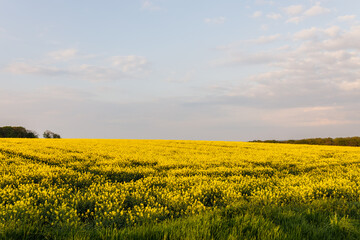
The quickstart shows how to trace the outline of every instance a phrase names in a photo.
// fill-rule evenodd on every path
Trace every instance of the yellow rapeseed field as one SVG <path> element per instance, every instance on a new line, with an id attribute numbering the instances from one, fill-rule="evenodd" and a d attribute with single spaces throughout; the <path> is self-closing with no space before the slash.
<path id="1" fill-rule="evenodd" d="M 360 148 L 350 147 L 318 146 L 255 143 L 208 141 L 127 140 L 40 139 L 0 139 L 0 229 L 11 229 L 33 224 L 45 229 L 58 229 L 88 227 L 95 229 L 123 229 L 196 216 L 211 211 L 224 210 L 240 205 L 244 208 L 248 205 L 257 206 L 256 209 L 270 207 L 286 208 L 288 206 L 305 206 L 307 217 L 314 209 L 312 204 L 321 202 L 332 203 L 323 209 L 331 213 L 328 224 L 339 224 L 347 218 L 360 216 Z M 273 217 L 271 222 L 280 226 Z M 289 216 L 297 211 L 288 212 Z"/>

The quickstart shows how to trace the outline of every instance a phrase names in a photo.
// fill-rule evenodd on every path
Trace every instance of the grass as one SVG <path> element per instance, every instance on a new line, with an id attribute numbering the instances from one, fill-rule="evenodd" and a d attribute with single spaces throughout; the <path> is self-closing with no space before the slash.
<path id="1" fill-rule="evenodd" d="M 360 239 L 360 221 L 354 216 L 343 215 L 332 211 L 340 203 L 336 201 L 317 201 L 310 205 L 298 206 L 295 205 L 283 207 L 252 205 L 246 202 L 194 216 L 164 221 L 160 223 L 153 223 L 120 229 L 114 228 L 91 228 L 85 225 L 71 226 L 65 226 L 62 228 L 53 228 L 28 224 L 20 226 L 10 222 L 4 226 L 0 232 L 1 239 L 96 239 L 126 239 L 130 240 L 187 239 L 251 239 L 272 240 L 276 239 L 293 240 L 316 239 L 337 240 L 341 239 L 348 240 L 355 239 Z"/>

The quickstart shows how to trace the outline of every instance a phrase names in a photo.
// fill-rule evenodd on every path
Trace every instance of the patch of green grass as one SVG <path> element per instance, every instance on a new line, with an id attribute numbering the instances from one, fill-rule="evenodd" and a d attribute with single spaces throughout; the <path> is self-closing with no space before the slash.
<path id="1" fill-rule="evenodd" d="M 225 208 L 216 210 L 203 214 L 190 217 L 168 220 L 158 223 L 154 223 L 138 226 L 119 229 L 113 228 L 90 227 L 84 224 L 76 226 L 66 226 L 54 228 L 48 228 L 29 224 L 20 226 L 10 223 L 3 226 L 0 235 L 0 239 L 108 239 L 112 240 L 121 239 L 136 240 L 179 239 L 220 239 L 251 239 L 272 240 L 276 239 L 287 240 L 320 239 L 328 240 L 332 239 L 337 240 L 341 239 L 348 240 L 355 239 L 360 239 L 360 222 L 356 218 L 330 211 L 334 202 L 323 201 L 314 203 L 309 205 L 277 207 L 246 204 L 246 202 L 231 205 Z"/>

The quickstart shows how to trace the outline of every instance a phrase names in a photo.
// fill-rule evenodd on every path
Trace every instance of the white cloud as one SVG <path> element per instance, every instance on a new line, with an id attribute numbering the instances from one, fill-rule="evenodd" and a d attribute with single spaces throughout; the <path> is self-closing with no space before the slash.
<path id="1" fill-rule="evenodd" d="M 191 70 L 184 73 L 174 72 L 174 71 L 169 73 L 167 77 L 165 79 L 166 82 L 181 83 L 189 82 L 192 78 L 193 79 L 195 72 L 195 70 Z"/>
<path id="2" fill-rule="evenodd" d="M 360 50 L 360 25 L 356 25 L 352 27 L 351 26 L 351 30 L 345 31 L 339 36 L 335 38 L 330 38 L 320 43 L 318 43 L 322 46 L 332 50 L 347 49 L 353 49 Z"/>
<path id="3" fill-rule="evenodd" d="M 77 55 L 78 51 L 77 49 L 71 48 L 72 49 L 67 49 L 55 51 L 48 53 L 49 54 L 47 55 L 56 60 L 65 61 L 75 57 Z"/>
<path id="4" fill-rule="evenodd" d="M 357 122 L 346 119 L 344 115 L 338 113 L 343 111 L 342 107 L 326 106 L 315 106 L 313 107 L 301 107 L 287 108 L 275 110 L 266 113 L 262 115 L 262 120 L 266 122 L 271 123 L 275 125 L 286 126 L 293 126 L 298 127 L 305 126 L 309 127 L 310 126 L 316 127 L 327 126 L 342 125 L 349 124 Z"/>
<path id="5" fill-rule="evenodd" d="M 332 26 L 326 29 L 324 29 L 324 33 L 328 35 L 328 36 L 335 37 L 339 34 L 341 30 L 340 27 L 336 26 Z"/>
<path id="6" fill-rule="evenodd" d="M 285 13 L 291 16 L 297 15 L 301 13 L 303 10 L 303 6 L 301 5 L 293 5 L 289 6 L 282 9 L 286 12 Z"/>
<path id="7" fill-rule="evenodd" d="M 337 26 L 333 26 L 325 29 L 321 29 L 314 27 L 307 29 L 305 29 L 295 33 L 294 35 L 294 39 L 297 40 L 309 40 L 320 39 L 326 37 L 326 36 L 335 37 L 339 34 L 340 30 L 341 29 Z"/>
<path id="8" fill-rule="evenodd" d="M 271 13 L 266 15 L 267 17 L 268 18 L 276 20 L 281 18 L 283 16 L 281 14 L 275 13 Z"/>
<path id="9" fill-rule="evenodd" d="M 322 7 L 321 5 L 320 7 L 320 3 L 317 3 L 317 4 L 313 6 L 304 12 L 304 15 L 307 16 L 315 16 L 323 14 L 331 12 L 330 11 L 330 9 Z"/>
<path id="10" fill-rule="evenodd" d="M 215 18 L 205 18 L 204 21 L 205 23 L 212 24 L 224 24 L 226 20 L 226 18 L 224 17 L 217 17 Z"/>
<path id="11" fill-rule="evenodd" d="M 130 73 L 143 72 L 148 65 L 148 61 L 145 57 L 141 56 L 129 55 L 131 56 L 115 56 L 111 58 L 113 62 L 113 66 L 120 68 L 122 72 L 126 73 Z"/>
<path id="12" fill-rule="evenodd" d="M 95 81 L 102 81 L 131 78 L 126 74 L 122 71 L 117 69 L 105 66 L 99 66 L 84 64 L 73 66 L 62 67 L 62 68 L 49 65 L 40 64 L 32 63 L 17 62 L 10 64 L 4 70 L 13 74 L 20 75 L 35 75 L 53 77 L 58 77 L 65 76 L 74 78 L 78 78 L 86 80 Z"/>
<path id="13" fill-rule="evenodd" d="M 259 5 L 274 5 L 274 1 L 262 0 L 256 0 L 255 3 Z"/>
<path id="14" fill-rule="evenodd" d="M 287 23 L 293 23 L 297 24 L 302 21 L 303 18 L 299 17 L 291 17 L 293 18 L 289 18 L 286 22 Z"/>
<path id="15" fill-rule="evenodd" d="M 253 45 L 258 45 L 270 43 L 280 39 L 282 35 L 280 34 L 275 34 L 273 35 L 261 36 L 255 39 L 246 40 L 242 41 L 239 41 L 227 44 L 228 45 L 221 45 L 216 47 L 216 49 L 222 51 L 227 52 L 233 54 L 237 51 L 240 46 L 244 46 L 244 45 L 248 46 Z"/>
<path id="16" fill-rule="evenodd" d="M 143 0 L 142 5 L 142 9 L 153 11 L 163 10 L 162 9 L 162 8 L 154 4 L 153 1 L 149 0 Z"/>
<path id="17" fill-rule="evenodd" d="M 262 16 L 263 13 L 261 11 L 257 11 L 253 13 L 252 16 L 253 18 L 257 18 Z"/>
<path id="18" fill-rule="evenodd" d="M 297 24 L 304 20 L 304 19 L 331 12 L 330 9 L 320 6 L 320 2 L 315 3 L 317 4 L 304 11 L 302 5 L 295 5 L 284 8 L 282 9 L 290 16 L 286 21 L 286 23 L 293 23 Z"/>
<path id="19" fill-rule="evenodd" d="M 224 66 L 241 65 L 245 66 L 246 65 L 259 65 L 266 64 L 277 61 L 279 57 L 282 57 L 280 55 L 276 55 L 270 52 L 264 52 L 252 54 L 238 52 L 236 53 L 230 53 L 227 57 L 213 61 L 212 60 L 212 65 L 219 66 Z"/>
<path id="20" fill-rule="evenodd" d="M 356 15 L 343 15 L 345 16 L 340 16 L 336 18 L 340 21 L 351 21 L 356 19 Z"/>
<path id="21" fill-rule="evenodd" d="M 345 81 L 339 84 L 339 87 L 344 90 L 349 91 L 356 91 L 360 90 L 360 79 L 352 81 Z"/>
<path id="22" fill-rule="evenodd" d="M 95 65 L 84 62 L 80 63 L 74 63 L 58 66 L 55 62 L 46 60 L 38 61 L 28 61 L 14 62 L 6 66 L 3 70 L 18 75 L 33 75 L 57 77 L 64 76 L 83 79 L 86 80 L 118 80 L 141 77 L 148 74 L 149 63 L 145 57 L 141 56 L 129 55 L 131 56 L 114 56 L 107 59 L 97 59 L 104 63 L 100 65 Z M 61 56 L 60 59 L 65 60 L 64 56 L 60 54 L 48 54 L 51 58 Z M 111 65 L 106 64 L 110 61 Z"/>
<path id="23" fill-rule="evenodd" d="M 15 62 L 9 65 L 4 69 L 8 72 L 21 75 L 24 74 L 35 74 L 51 76 L 54 75 L 62 75 L 66 74 L 67 71 L 62 70 L 57 67 L 51 66 L 46 66 L 38 64 L 33 64 L 22 62 Z"/>
<path id="24" fill-rule="evenodd" d="M 258 38 L 253 40 L 249 40 L 248 42 L 258 44 L 263 44 L 273 42 L 277 40 L 281 37 L 281 34 L 276 34 L 274 35 L 265 36 L 261 36 Z"/>
<path id="25" fill-rule="evenodd" d="M 261 30 L 264 31 L 265 31 L 269 30 L 269 26 L 266 24 L 262 24 L 260 27 Z"/>
<path id="26" fill-rule="evenodd" d="M 354 103 L 360 102 L 359 92 L 360 88 L 360 56 L 360 26 L 355 26 L 348 30 L 341 30 L 337 25 L 326 28 L 311 28 L 302 30 L 294 34 L 292 39 L 299 44 L 252 53 L 246 51 L 236 54 L 234 49 L 228 52 L 226 57 L 217 62 L 223 65 L 244 66 L 251 64 L 264 64 L 264 72 L 254 74 L 249 77 L 242 78 L 237 85 L 229 86 L 223 86 L 222 92 L 223 96 L 222 101 L 228 104 L 236 104 L 258 108 L 273 108 L 281 110 L 283 115 L 279 113 L 278 117 L 284 117 L 286 121 L 293 120 L 295 126 L 336 126 L 344 124 L 360 124 L 352 120 L 358 117 L 351 113 L 354 109 Z M 269 111 L 269 116 L 276 116 L 276 111 Z M 287 113 L 292 113 L 293 117 L 284 114 Z"/>

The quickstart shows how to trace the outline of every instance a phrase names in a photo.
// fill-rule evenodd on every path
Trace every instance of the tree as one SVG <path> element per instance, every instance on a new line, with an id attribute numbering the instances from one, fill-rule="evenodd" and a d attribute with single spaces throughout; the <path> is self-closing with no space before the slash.
<path id="1" fill-rule="evenodd" d="M 0 127 L 0 137 L 3 138 L 38 138 L 38 134 L 34 131 L 30 130 L 28 130 L 23 127 L 3 126 L 5 127 Z"/>
<path id="2" fill-rule="evenodd" d="M 333 138 L 327 137 L 329 138 L 314 138 L 295 140 L 281 140 L 283 141 L 275 140 L 263 140 L 265 141 L 257 140 L 251 142 L 280 143 L 300 144 L 321 145 L 328 145 L 349 146 L 359 146 L 360 148 L 360 137 L 353 137 L 337 138 Z"/>
<path id="3" fill-rule="evenodd" d="M 47 130 L 43 133 L 43 137 L 46 138 L 61 138 L 60 135 L 48 130 Z"/>

